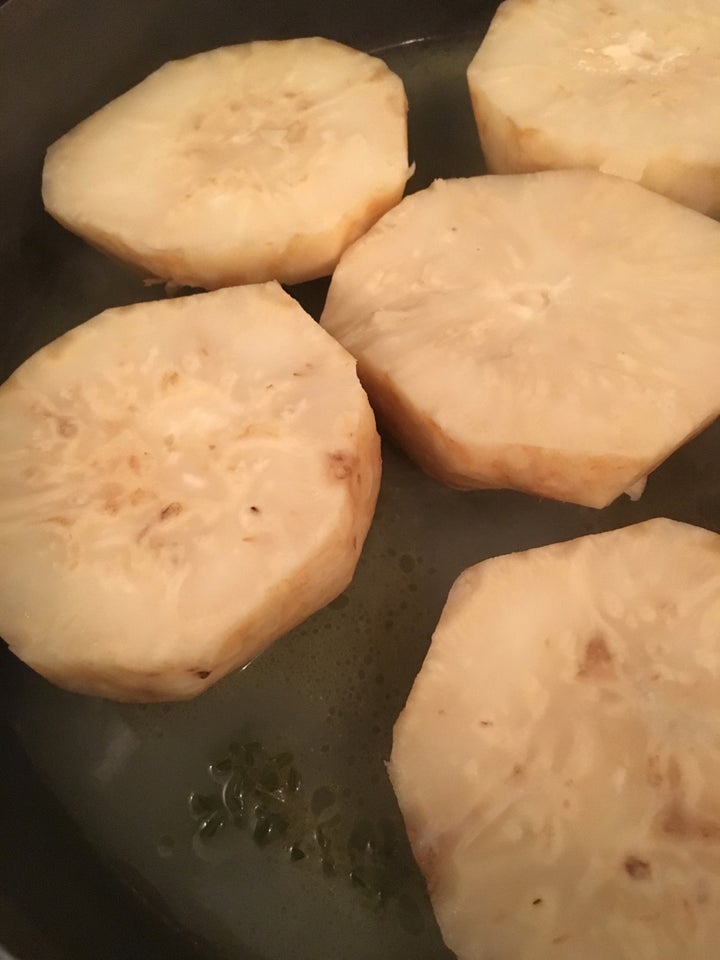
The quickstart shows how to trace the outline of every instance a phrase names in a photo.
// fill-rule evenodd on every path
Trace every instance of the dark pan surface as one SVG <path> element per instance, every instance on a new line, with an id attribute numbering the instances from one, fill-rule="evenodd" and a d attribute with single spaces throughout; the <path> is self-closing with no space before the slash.
<path id="1" fill-rule="evenodd" d="M 383 766 L 390 752 L 392 728 L 423 658 L 450 585 L 461 570 L 483 558 L 664 515 L 720 530 L 720 424 L 714 425 L 654 473 L 639 504 L 623 498 L 604 512 L 538 500 L 508 492 L 457 493 L 427 479 L 387 442 L 384 447 L 384 476 L 378 511 L 355 580 L 345 595 L 278 643 L 245 670 L 227 678 L 197 700 L 185 704 L 126 706 L 56 691 L 9 656 L 3 664 L 6 707 L 12 728 L 39 774 L 103 862 L 198 942 L 195 955 L 278 960 L 436 960 L 450 956 L 443 946 L 405 840 L 401 820 Z M 35 348 L 103 308 L 152 296 L 136 278 L 44 219 L 20 248 L 22 321 L 6 326 L 4 360 L 5 374 Z M 473 25 L 435 39 L 389 46 L 380 53 L 403 78 L 409 95 L 412 156 L 418 167 L 410 189 L 425 187 L 434 177 L 471 175 L 483 171 L 463 73 L 489 20 L 487 15 Z M 258 786 L 245 793 L 275 819 L 268 834 L 248 808 L 243 826 L 232 822 L 239 815 L 238 784 L 249 763 Z M 293 291 L 317 318 L 327 284 L 317 282 Z M 273 769 L 286 786 L 284 803 L 273 799 Z M 221 801 L 222 785 L 230 775 L 233 785 Z M 428 777 L 435 775 L 433 757 L 428 755 Z"/>

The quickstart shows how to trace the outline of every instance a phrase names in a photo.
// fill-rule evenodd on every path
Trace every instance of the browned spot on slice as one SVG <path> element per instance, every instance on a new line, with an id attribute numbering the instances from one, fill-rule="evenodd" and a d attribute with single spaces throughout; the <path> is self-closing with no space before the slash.
<path id="1" fill-rule="evenodd" d="M 160 513 L 160 520 L 164 521 L 176 516 L 182 512 L 182 505 L 178 502 L 172 502 L 162 509 Z"/>
<path id="2" fill-rule="evenodd" d="M 676 794 L 682 787 L 683 780 L 681 768 L 675 756 L 671 756 L 668 762 L 667 769 L 668 783 Z"/>
<path id="3" fill-rule="evenodd" d="M 353 472 L 355 467 L 356 457 L 351 453 L 344 451 L 335 451 L 328 454 L 328 460 L 331 473 L 336 479 L 341 480 L 347 479 Z"/>
<path id="4" fill-rule="evenodd" d="M 570 939 L 570 934 L 561 934 L 552 939 L 552 945 L 558 945 L 562 944 L 566 942 Z"/>
<path id="5" fill-rule="evenodd" d="M 623 866 L 627 874 L 634 880 L 647 880 L 651 878 L 651 870 L 650 863 L 637 857 L 629 854 L 624 861 Z"/>
<path id="6" fill-rule="evenodd" d="M 173 370 L 174 371 L 168 371 L 162 375 L 161 386 L 163 390 L 166 390 L 178 383 L 179 376 L 178 372 Z"/>
<path id="7" fill-rule="evenodd" d="M 532 127 L 528 127 L 526 128 L 518 128 L 517 134 L 518 138 L 521 143 L 528 141 L 536 140 L 542 137 L 542 133 L 538 128 Z"/>
<path id="8" fill-rule="evenodd" d="M 715 842 L 720 841 L 720 823 L 714 820 L 700 816 L 686 809 L 680 801 L 675 799 L 661 812 L 658 823 L 660 831 L 664 834 L 681 841 L 708 841 Z"/>
<path id="9" fill-rule="evenodd" d="M 60 435 L 67 438 L 75 436 L 78 431 L 77 425 L 69 418 L 65 417 L 58 417 L 56 421 L 57 430 Z"/>
<path id="10" fill-rule="evenodd" d="M 207 679 L 210 675 L 211 671 L 207 670 L 195 669 L 188 671 L 201 679 Z"/>
<path id="11" fill-rule="evenodd" d="M 314 364 L 310 362 L 306 362 L 303 367 L 299 370 L 293 372 L 293 377 L 301 377 L 306 375 L 314 370 Z"/>
<path id="12" fill-rule="evenodd" d="M 512 771 L 512 777 L 519 777 L 523 774 L 525 770 L 524 765 L 520 764 L 514 764 Z"/>
<path id="13" fill-rule="evenodd" d="M 141 488 L 137 488 L 130 494 L 129 501 L 132 506 L 136 506 L 154 499 L 154 495 L 147 490 Z"/>
<path id="14" fill-rule="evenodd" d="M 140 469 L 140 461 L 137 455 L 133 454 L 127 458 L 127 463 L 129 468 L 135 473 L 139 473 Z"/>
<path id="15" fill-rule="evenodd" d="M 646 767 L 646 778 L 650 786 L 654 787 L 658 787 L 662 785 L 664 781 L 664 775 L 661 766 L 660 758 L 656 755 L 652 755 L 648 757 Z"/>
<path id="16" fill-rule="evenodd" d="M 596 634 L 588 641 L 578 667 L 577 677 L 583 679 L 591 679 L 595 680 L 606 679 L 614 674 L 613 659 L 604 637 L 600 634 Z"/>
<path id="17" fill-rule="evenodd" d="M 671 619 L 677 616 L 678 612 L 677 604 L 671 600 L 665 600 L 658 604 L 657 610 L 662 619 Z"/>
<path id="18" fill-rule="evenodd" d="M 64 516 L 56 515 L 58 516 L 52 516 L 47 518 L 47 522 L 55 524 L 59 526 L 67 528 L 72 526 L 74 524 L 74 520 L 68 517 Z"/>
<path id="19" fill-rule="evenodd" d="M 416 860 L 425 879 L 428 892 L 431 896 L 437 889 L 439 884 L 438 867 L 439 858 L 437 850 L 433 846 L 429 845 L 413 845 L 413 852 Z"/>

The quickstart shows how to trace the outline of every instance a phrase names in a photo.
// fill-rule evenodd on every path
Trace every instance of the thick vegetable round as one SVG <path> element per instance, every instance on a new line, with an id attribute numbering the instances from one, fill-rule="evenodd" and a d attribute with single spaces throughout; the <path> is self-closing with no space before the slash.
<path id="1" fill-rule="evenodd" d="M 600 508 L 637 484 L 675 449 L 720 414 L 720 224 L 633 184 L 590 171 L 560 171 L 528 175 L 441 181 L 403 201 L 345 253 L 333 277 L 321 324 L 358 358 L 358 369 L 375 409 L 411 455 L 431 474 L 458 487 L 505 487 Z"/>
<path id="2" fill-rule="evenodd" d="M 351 579 L 374 509 L 380 477 L 379 442 L 371 409 L 356 376 L 354 360 L 273 283 L 108 310 L 37 352 L 0 389 L 0 633 L 17 655 L 50 680 L 69 689 L 124 700 L 180 699 L 200 692 L 339 594 Z"/>
<path id="3" fill-rule="evenodd" d="M 69 132 L 49 148 L 43 174 L 43 197 L 47 210 L 61 223 L 105 251 L 149 274 L 175 283 L 210 288 L 276 279 L 289 284 L 331 273 L 342 251 L 401 197 L 408 174 L 406 117 L 407 107 L 402 81 L 380 60 L 329 40 L 309 38 L 289 41 L 267 41 L 222 48 L 168 64 Z"/>
<path id="4" fill-rule="evenodd" d="M 716 121 L 720 91 L 720 6 L 713 0 L 508 0 L 501 5 L 486 37 L 468 70 L 468 81 L 483 152 L 490 171 L 500 173 L 527 172 L 552 168 L 589 167 L 630 179 L 704 213 L 720 216 L 720 124 Z"/>
<path id="5" fill-rule="evenodd" d="M 425 661 L 396 727 L 389 771 L 446 943 L 463 960 L 708 960 L 716 955 L 720 928 L 720 535 L 664 519 L 632 527 L 486 561 L 464 572 L 451 591 Z"/>

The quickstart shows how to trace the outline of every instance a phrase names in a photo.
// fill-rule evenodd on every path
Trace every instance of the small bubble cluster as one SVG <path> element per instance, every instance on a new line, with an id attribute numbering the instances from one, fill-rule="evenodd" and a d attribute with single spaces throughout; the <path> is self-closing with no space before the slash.
<path id="1" fill-rule="evenodd" d="M 207 767 L 216 789 L 209 792 L 191 792 L 188 803 L 190 814 L 195 823 L 195 839 L 209 845 L 226 828 L 246 830 L 258 847 L 282 850 L 291 864 L 304 863 L 329 878 L 345 878 L 375 910 L 392 909 L 404 930 L 419 934 L 425 926 L 418 900 L 421 895 L 421 882 L 404 843 L 402 826 L 385 817 L 375 822 L 369 819 L 350 818 L 339 810 L 339 791 L 331 785 L 320 786 L 307 797 L 291 752 L 270 753 L 256 740 L 240 745 L 232 743 L 226 755 Z"/>
<path id="2" fill-rule="evenodd" d="M 270 756 L 257 741 L 252 741 L 243 745 L 231 744 L 226 756 L 209 766 L 210 777 L 221 788 L 211 793 L 192 792 L 189 798 L 190 814 L 196 822 L 196 837 L 204 840 L 211 839 L 227 823 L 248 831 L 259 846 L 265 846 L 275 839 L 287 837 L 291 823 L 293 809 L 291 801 L 302 785 L 290 753 L 281 753 Z"/>

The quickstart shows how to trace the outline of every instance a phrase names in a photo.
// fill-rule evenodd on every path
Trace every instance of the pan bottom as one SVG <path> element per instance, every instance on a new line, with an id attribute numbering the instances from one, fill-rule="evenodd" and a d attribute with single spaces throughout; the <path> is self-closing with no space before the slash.
<path id="1" fill-rule="evenodd" d="M 225 679 L 194 702 L 158 705 L 122 705 L 70 695 L 52 688 L 17 662 L 12 665 L 8 707 L 15 729 L 36 768 L 103 859 L 180 926 L 208 943 L 208 956 L 265 960 L 441 960 L 448 957 L 405 838 L 402 821 L 383 767 L 391 748 L 392 727 L 420 666 L 451 583 L 464 568 L 487 557 L 615 527 L 661 514 L 712 526 L 704 511 L 717 496 L 699 482 L 677 503 L 684 477 L 706 477 L 720 438 L 717 424 L 656 471 L 640 504 L 623 499 L 602 512 L 496 491 L 465 493 L 449 490 L 427 478 L 390 445 L 385 444 L 383 484 L 377 514 L 353 584 L 344 595 L 275 645 L 245 669 Z M 409 189 L 421 189 L 435 178 L 479 174 L 482 166 L 464 72 L 482 37 L 485 23 L 470 35 L 409 43 L 380 53 L 405 81 L 410 105 L 410 143 L 417 169 Z M 138 282 L 69 236 L 56 241 L 79 273 L 85 267 L 99 290 L 107 270 L 107 290 L 121 291 L 127 302 L 144 293 Z M 317 318 L 327 285 L 315 282 L 292 291 Z"/>

